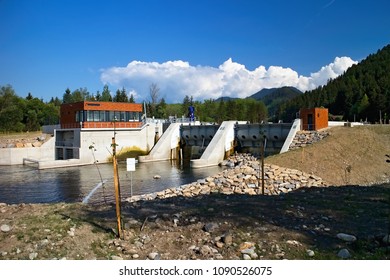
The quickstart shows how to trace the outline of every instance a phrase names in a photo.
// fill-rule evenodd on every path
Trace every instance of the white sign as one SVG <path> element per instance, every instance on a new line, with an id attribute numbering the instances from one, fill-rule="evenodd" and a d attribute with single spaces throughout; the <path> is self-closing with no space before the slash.
<path id="1" fill-rule="evenodd" d="M 133 171 L 137 170 L 135 168 L 135 158 L 128 158 L 126 159 L 127 167 L 127 171 Z"/>

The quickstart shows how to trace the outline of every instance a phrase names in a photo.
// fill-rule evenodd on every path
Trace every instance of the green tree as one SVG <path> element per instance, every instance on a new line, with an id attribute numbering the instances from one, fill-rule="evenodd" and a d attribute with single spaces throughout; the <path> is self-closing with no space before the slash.
<path id="1" fill-rule="evenodd" d="M 28 131 L 37 131 L 41 128 L 40 127 L 38 119 L 37 112 L 34 110 L 28 110 L 26 114 L 26 120 L 25 129 Z"/>
<path id="2" fill-rule="evenodd" d="M 127 95 L 126 90 L 123 86 L 122 89 L 120 92 L 120 99 L 121 101 L 119 102 L 127 102 L 129 101 Z"/>
<path id="3" fill-rule="evenodd" d="M 90 97 L 90 93 L 88 92 L 87 88 L 80 88 L 78 89 L 77 89 L 72 92 L 73 102 L 76 102 L 87 101 L 91 99 Z"/>
<path id="4" fill-rule="evenodd" d="M 167 105 L 164 98 L 161 98 L 160 102 L 157 104 L 156 109 L 156 116 L 154 117 L 158 118 L 163 119 L 161 118 L 166 118 L 167 116 L 165 110 L 166 112 L 166 109 Z"/>
<path id="5" fill-rule="evenodd" d="M 227 119 L 227 115 L 225 103 L 222 98 L 218 103 L 217 108 L 216 122 L 218 123 L 222 123 L 223 121 Z"/>
<path id="6" fill-rule="evenodd" d="M 31 93 L 29 92 L 26 98 L 26 100 L 30 100 L 34 98 L 33 97 Z"/>
<path id="7" fill-rule="evenodd" d="M 101 98 L 101 101 L 109 102 L 112 101 L 112 97 L 108 87 L 108 85 L 104 85 Z"/>
<path id="8" fill-rule="evenodd" d="M 23 112 L 25 107 L 24 100 L 18 97 L 11 86 L 7 85 L 0 88 L 0 131 L 22 131 L 24 128 L 24 124 L 22 123 L 23 119 Z"/>
<path id="9" fill-rule="evenodd" d="M 369 106 L 370 105 L 368 96 L 366 95 L 368 94 L 364 94 L 361 100 L 360 99 L 360 103 L 358 109 L 358 114 L 360 115 L 364 113 L 365 111 Z"/>
<path id="10" fill-rule="evenodd" d="M 261 101 L 257 101 L 253 99 L 247 99 L 246 110 L 246 118 L 244 118 L 252 123 L 259 123 L 267 120 L 267 110 L 263 102 Z"/>
<path id="11" fill-rule="evenodd" d="M 135 103 L 135 99 L 133 94 L 132 93 L 130 94 L 129 103 Z"/>
<path id="12" fill-rule="evenodd" d="M 41 121 L 41 125 L 52 125 L 57 124 L 59 123 L 60 111 L 60 106 L 55 104 L 56 103 L 50 103 L 50 101 L 47 105 L 46 103 L 43 109 L 43 115 Z"/>
<path id="13" fill-rule="evenodd" d="M 121 93 L 119 89 L 118 88 L 113 98 L 113 101 L 116 102 L 122 102 L 120 101 L 121 99 Z"/>
<path id="14" fill-rule="evenodd" d="M 54 106 L 60 106 L 62 102 L 61 101 L 58 97 L 52 98 L 54 97 L 52 97 L 49 102 L 50 104 L 54 104 Z"/>
<path id="15" fill-rule="evenodd" d="M 124 87 L 123 86 L 122 90 L 117 90 L 115 95 L 113 99 L 114 102 L 128 102 L 128 99 L 126 91 Z"/>
<path id="16" fill-rule="evenodd" d="M 74 102 L 72 94 L 69 88 L 68 87 L 65 91 L 65 93 L 63 95 L 63 103 L 65 104 L 69 103 L 73 103 Z"/>
<path id="17" fill-rule="evenodd" d="M 101 97 L 100 91 L 97 91 L 96 95 L 95 96 L 96 101 L 101 101 L 102 95 Z"/>

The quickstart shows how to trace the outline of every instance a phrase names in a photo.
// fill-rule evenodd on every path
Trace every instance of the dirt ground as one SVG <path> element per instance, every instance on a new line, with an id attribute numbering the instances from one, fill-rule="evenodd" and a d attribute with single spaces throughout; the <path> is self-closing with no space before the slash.
<path id="1" fill-rule="evenodd" d="M 338 259 L 338 252 L 342 249 L 349 249 L 351 259 L 390 259 L 390 247 L 383 239 L 389 232 L 390 185 L 381 185 L 368 187 L 353 186 L 303 189 L 280 196 L 211 195 L 188 198 L 181 197 L 133 203 L 123 203 L 122 208 L 122 218 L 124 226 L 124 239 L 116 238 L 116 218 L 114 205 L 91 206 L 79 204 L 17 205 L 0 205 L 0 225 L 8 224 L 11 229 L 7 232 L 0 232 L 0 259 L 192 259 L 244 259 L 244 249 L 249 249 L 250 259 Z M 356 242 L 346 242 L 337 238 L 337 233 L 346 233 L 357 237 Z"/>
<path id="2" fill-rule="evenodd" d="M 386 162 L 386 154 L 390 154 L 390 125 L 372 125 L 370 126 L 358 126 L 350 128 L 346 127 L 336 127 L 328 129 L 330 135 L 321 141 L 307 147 L 274 156 L 268 157 L 265 162 L 289 168 L 301 170 L 310 174 L 315 174 L 334 186 L 353 185 L 370 185 L 390 180 L 390 164 Z"/>
<path id="3" fill-rule="evenodd" d="M 390 165 L 385 161 L 384 154 L 389 147 L 390 127 L 371 129 L 352 128 L 352 130 L 332 129 L 330 137 L 310 147 L 267 159 L 270 163 L 314 173 L 336 186 L 317 188 L 302 188 L 286 194 L 275 196 L 257 196 L 212 194 L 207 196 L 183 197 L 129 203 L 122 202 L 122 213 L 123 239 L 118 238 L 115 205 L 53 204 L 28 204 L 12 205 L 0 204 L 0 259 L 204 259 L 390 259 L 390 248 L 388 235 L 390 231 L 390 183 L 378 183 L 389 175 Z M 336 237 L 341 232 L 352 236 L 352 240 L 346 241 Z M 340 255 L 342 248 L 348 250 L 348 255 Z M 303 160 L 292 160 L 303 154 Z M 346 136 L 352 144 L 345 143 Z"/>

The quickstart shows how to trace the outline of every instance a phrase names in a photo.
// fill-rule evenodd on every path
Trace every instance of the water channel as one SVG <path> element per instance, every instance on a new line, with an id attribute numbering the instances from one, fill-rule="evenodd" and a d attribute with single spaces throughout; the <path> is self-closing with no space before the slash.
<path id="1" fill-rule="evenodd" d="M 106 182 L 91 197 L 87 202 L 96 204 L 108 202 L 114 202 L 113 169 L 112 164 L 100 164 L 98 165 L 90 165 L 78 167 L 70 167 L 53 169 L 39 170 L 33 166 L 0 166 L 0 202 L 11 204 L 20 203 L 42 203 L 71 202 L 80 202 L 102 181 Z M 213 167 L 194 169 L 177 165 L 175 162 L 166 161 L 147 163 L 136 163 L 136 171 L 132 172 L 126 171 L 126 163 L 119 163 L 119 175 L 122 200 L 130 196 L 132 185 L 132 194 L 136 195 L 160 191 L 171 187 L 175 187 L 193 182 L 199 179 L 216 174 L 223 169 L 217 166 Z M 154 179 L 154 175 L 159 175 L 161 179 Z"/>

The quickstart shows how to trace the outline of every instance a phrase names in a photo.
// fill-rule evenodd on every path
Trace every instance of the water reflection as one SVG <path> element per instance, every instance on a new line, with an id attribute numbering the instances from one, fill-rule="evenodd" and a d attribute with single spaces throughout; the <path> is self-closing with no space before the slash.
<path id="1" fill-rule="evenodd" d="M 81 202 L 85 196 L 87 196 L 91 190 L 103 180 L 107 180 L 103 187 L 98 190 L 90 199 L 90 203 L 110 202 L 114 202 L 113 171 L 112 164 L 101 164 L 96 166 L 92 165 L 85 166 L 43 170 L 38 170 L 31 166 L 0 166 L 0 202 L 11 203 L 42 203 L 65 202 Z M 126 172 L 126 163 L 119 163 L 119 173 L 122 199 L 130 196 L 131 186 L 134 195 L 149 193 L 189 183 L 197 180 L 220 172 L 222 168 L 218 166 L 198 169 L 192 169 L 188 167 L 182 167 L 168 161 L 137 164 L 134 173 Z M 153 179 L 154 175 L 160 175 L 162 179 Z"/>

